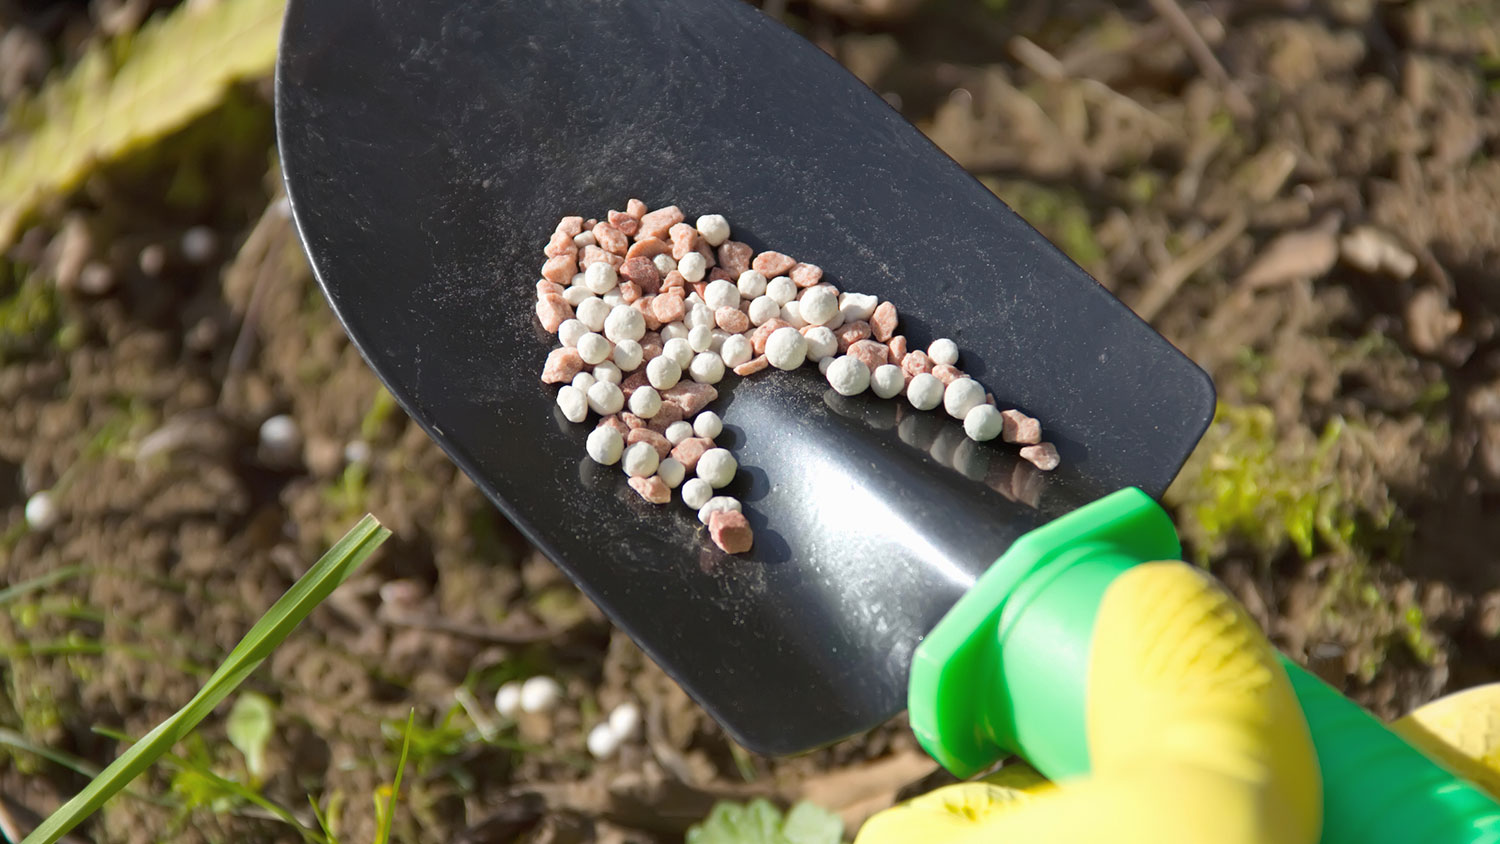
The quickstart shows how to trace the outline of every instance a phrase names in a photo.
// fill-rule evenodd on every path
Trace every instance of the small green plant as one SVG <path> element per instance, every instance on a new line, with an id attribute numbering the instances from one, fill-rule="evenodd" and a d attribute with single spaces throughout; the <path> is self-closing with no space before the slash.
<path id="1" fill-rule="evenodd" d="M 405 722 L 383 721 L 380 729 L 389 742 L 400 740 L 402 759 L 410 755 L 418 775 L 425 775 L 463 751 L 477 736 L 461 721 L 466 720 L 461 705 L 453 704 L 441 719 L 430 725 L 417 723 L 413 712 Z"/>
<path id="2" fill-rule="evenodd" d="M 1320 598 L 1318 624 L 1330 631 L 1345 630 L 1343 637 L 1357 640 L 1357 662 L 1354 667 L 1354 674 L 1360 682 L 1370 683 L 1385 666 L 1392 652 L 1401 648 L 1422 664 L 1431 665 L 1439 660 L 1441 646 L 1420 607 L 1400 595 L 1392 596 L 1382 591 L 1368 565 L 1354 560 L 1332 568 Z"/>
<path id="3" fill-rule="evenodd" d="M 83 460 L 98 460 L 127 454 L 132 441 L 158 427 L 159 422 L 148 401 L 141 397 L 115 398 L 102 423 L 95 428 L 81 454 Z"/>
<path id="4" fill-rule="evenodd" d="M 203 809 L 218 813 L 237 812 L 245 806 L 257 807 L 296 830 L 307 844 L 334 844 L 330 840 L 305 827 L 290 810 L 263 796 L 258 788 L 221 775 L 213 770 L 213 757 L 206 743 L 195 733 L 183 741 L 188 753 L 184 756 L 168 752 L 161 757 L 163 764 L 172 769 L 171 791 L 178 800 L 179 822 L 183 821 L 192 810 Z M 125 736 L 107 730 L 96 730 L 122 740 L 128 740 Z"/>
<path id="5" fill-rule="evenodd" d="M 339 541 L 262 616 L 188 704 L 131 746 L 83 789 L 25 838 L 23 844 L 53 844 L 167 754 L 246 679 L 314 608 L 355 571 L 391 533 L 368 515 Z"/>
<path id="6" fill-rule="evenodd" d="M 1178 510 L 1180 526 L 1203 560 L 1223 552 L 1231 538 L 1246 541 L 1268 560 L 1289 545 L 1304 557 L 1311 557 L 1318 546 L 1346 552 L 1363 524 L 1380 530 L 1391 526 L 1392 510 L 1371 508 L 1354 494 L 1340 477 L 1336 451 L 1346 431 L 1342 420 L 1331 420 L 1317 437 L 1305 429 L 1279 430 L 1271 408 L 1257 405 L 1238 406 L 1220 403 L 1213 421 L 1201 444 L 1167 494 L 1167 501 Z"/>
<path id="7" fill-rule="evenodd" d="M 362 419 L 360 426 L 360 437 L 367 442 L 374 442 L 387 423 L 398 411 L 398 406 L 392 394 L 383 387 L 377 387 L 375 394 L 372 399 L 370 407 Z"/>
<path id="8" fill-rule="evenodd" d="M 1424 613 L 1417 606 L 1408 606 L 1402 614 L 1402 635 L 1407 647 L 1415 658 L 1427 665 L 1434 664 L 1438 655 L 1438 649 L 1427 626 Z"/>
<path id="9" fill-rule="evenodd" d="M 340 514 L 346 516 L 357 512 L 366 506 L 368 467 L 365 463 L 350 463 L 324 490 L 324 500 L 331 506 L 336 508 Z"/>
<path id="10" fill-rule="evenodd" d="M 843 822 L 838 816 L 813 804 L 804 802 L 796 804 L 785 815 L 767 800 L 758 799 L 746 804 L 719 802 L 705 820 L 687 831 L 686 844 L 839 844 L 843 838 Z"/>
<path id="11" fill-rule="evenodd" d="M 197 810 L 205 810 L 216 813 L 228 812 L 249 801 L 239 792 L 243 785 L 220 776 L 213 771 L 214 759 L 206 741 L 199 735 L 192 733 L 181 742 L 183 753 L 167 753 L 162 756 L 162 762 L 173 770 L 169 787 L 170 792 L 180 803 L 178 822 L 185 819 L 188 813 Z M 106 730 L 128 743 L 129 737 Z"/>
<path id="12" fill-rule="evenodd" d="M 0 260 L 0 363 L 36 354 L 42 351 L 56 334 L 61 322 L 60 310 L 54 285 L 38 271 L 16 263 Z"/>
<path id="13" fill-rule="evenodd" d="M 1140 169 L 1131 174 L 1126 181 L 1124 187 L 1125 196 L 1132 202 L 1138 205 L 1145 206 L 1151 203 L 1158 197 L 1165 186 L 1163 177 L 1155 171 Z"/>
<path id="14" fill-rule="evenodd" d="M 468 688 L 455 690 L 455 700 L 440 716 L 429 722 L 417 720 L 414 711 L 405 722 L 386 720 L 381 723 L 381 732 L 393 747 L 399 739 L 402 757 L 423 780 L 445 777 L 450 779 L 464 792 L 471 791 L 475 785 L 472 774 L 462 766 L 452 763 L 466 752 L 485 746 L 502 748 L 515 752 L 536 752 L 543 748 L 526 745 L 500 730 L 480 713 L 481 705 Z"/>

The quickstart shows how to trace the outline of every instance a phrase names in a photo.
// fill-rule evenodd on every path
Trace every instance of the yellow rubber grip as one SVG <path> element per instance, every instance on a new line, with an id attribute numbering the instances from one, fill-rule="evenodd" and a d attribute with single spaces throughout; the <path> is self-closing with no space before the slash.
<path id="1" fill-rule="evenodd" d="M 1500 799 L 1500 684 L 1488 684 L 1456 692 L 1428 703 L 1393 723 L 1391 729 L 1408 742 L 1449 769 L 1484 789 L 1492 797 Z"/>
<path id="2" fill-rule="evenodd" d="M 1178 561 L 1140 565 L 1119 575 L 1106 591 L 1094 626 L 1087 699 L 1087 731 L 1092 774 L 1026 793 L 978 782 L 954 786 L 875 816 L 862 829 L 856 844 L 893 844 L 920 841 L 938 844 L 1095 844 L 1315 844 L 1320 836 L 1322 795 L 1317 760 L 1299 704 L 1271 646 L 1237 603 L 1206 575 Z"/>

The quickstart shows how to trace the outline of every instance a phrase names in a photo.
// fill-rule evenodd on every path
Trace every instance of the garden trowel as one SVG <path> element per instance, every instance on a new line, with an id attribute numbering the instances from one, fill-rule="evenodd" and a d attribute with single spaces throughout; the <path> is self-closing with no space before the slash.
<path id="1" fill-rule="evenodd" d="M 774 20 L 738 0 L 403 0 L 292 0 L 276 79 L 280 151 L 293 213 L 318 280 L 351 338 L 400 404 L 534 544 L 748 749 L 777 754 L 807 750 L 873 727 L 904 708 L 913 649 L 1018 536 L 1124 486 L 1160 495 L 1210 422 L 1215 395 L 1208 377 L 834 60 Z M 751 552 L 729 557 L 710 544 L 694 512 L 679 502 L 652 507 L 627 486 L 625 473 L 585 457 L 586 426 L 566 422 L 538 373 L 556 338 L 542 331 L 532 307 L 545 244 L 560 216 L 600 217 L 632 198 L 728 218 L 735 239 L 818 264 L 837 286 L 895 302 L 913 349 L 945 336 L 959 343 L 962 364 L 1000 403 L 1039 418 L 1062 463 L 1048 474 L 1019 459 L 1014 444 L 969 442 L 957 420 L 894 400 L 836 395 L 814 367 L 725 380 L 715 405 L 742 470 L 725 492 L 741 499 L 756 534 Z"/>

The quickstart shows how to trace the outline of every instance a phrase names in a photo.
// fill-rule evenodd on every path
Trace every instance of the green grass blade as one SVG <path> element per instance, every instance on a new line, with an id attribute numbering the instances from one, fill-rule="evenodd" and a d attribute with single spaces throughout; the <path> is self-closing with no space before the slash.
<path id="1" fill-rule="evenodd" d="M 67 566 L 0 590 L 0 604 L 4 604 L 30 592 L 34 592 L 86 573 L 86 566 Z"/>
<path id="2" fill-rule="evenodd" d="M 374 844 L 385 844 L 389 842 L 393 824 L 395 806 L 407 762 L 411 736 L 414 729 L 415 710 L 411 709 L 409 713 L 396 773 L 380 819 L 380 824 Z"/>
<path id="3" fill-rule="evenodd" d="M 0 728 L 0 745 L 31 753 L 82 776 L 90 778 L 96 777 L 101 771 L 89 761 L 60 750 L 36 743 L 19 733 L 5 728 Z M 153 805 L 171 808 L 175 807 L 174 802 L 156 797 L 135 792 L 126 792 L 133 798 Z"/>
<path id="4" fill-rule="evenodd" d="M 221 703 L 320 602 L 350 575 L 391 533 L 368 514 L 283 595 L 256 623 L 189 703 L 125 751 L 81 792 L 62 806 L 24 840 L 23 844 L 52 844 L 86 818 L 169 750 Z"/>
<path id="5" fill-rule="evenodd" d="M 337 844 L 337 839 L 332 830 L 328 819 L 319 807 L 316 799 L 310 793 L 307 797 L 314 817 L 326 841 L 332 844 Z"/>
<path id="6" fill-rule="evenodd" d="M 31 753 L 81 775 L 88 777 L 93 777 L 99 775 L 99 769 L 88 761 L 60 750 L 35 743 L 23 735 L 10 729 L 0 728 L 0 745 Z"/>

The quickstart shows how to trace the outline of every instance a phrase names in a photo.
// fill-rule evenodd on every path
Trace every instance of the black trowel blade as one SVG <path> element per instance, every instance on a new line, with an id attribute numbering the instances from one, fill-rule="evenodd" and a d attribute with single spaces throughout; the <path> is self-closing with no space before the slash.
<path id="1" fill-rule="evenodd" d="M 1214 393 L 1207 377 L 828 56 L 739 0 L 292 0 L 276 80 L 280 150 L 295 219 L 320 284 L 354 342 L 400 403 L 505 514 L 746 747 L 771 754 L 805 750 L 869 728 L 903 708 L 911 653 L 926 632 L 1015 537 L 1065 511 L 1127 484 L 1160 494 L 1210 421 Z M 1014 445 L 969 443 L 954 420 L 869 396 L 841 399 L 810 368 L 725 380 L 717 406 L 743 470 L 726 492 L 742 499 L 756 532 L 755 549 L 737 559 L 718 553 L 686 506 L 643 503 L 618 469 L 588 463 L 582 446 L 590 425 L 568 425 L 537 375 L 555 339 L 541 331 L 532 311 L 543 247 L 561 215 L 602 216 L 631 197 L 728 217 L 737 239 L 821 265 L 834 285 L 895 302 L 913 349 L 946 335 L 963 349 L 962 367 L 992 390 L 999 404 L 1038 415 L 1064 464 L 1046 476 L 1017 461 Z"/>

